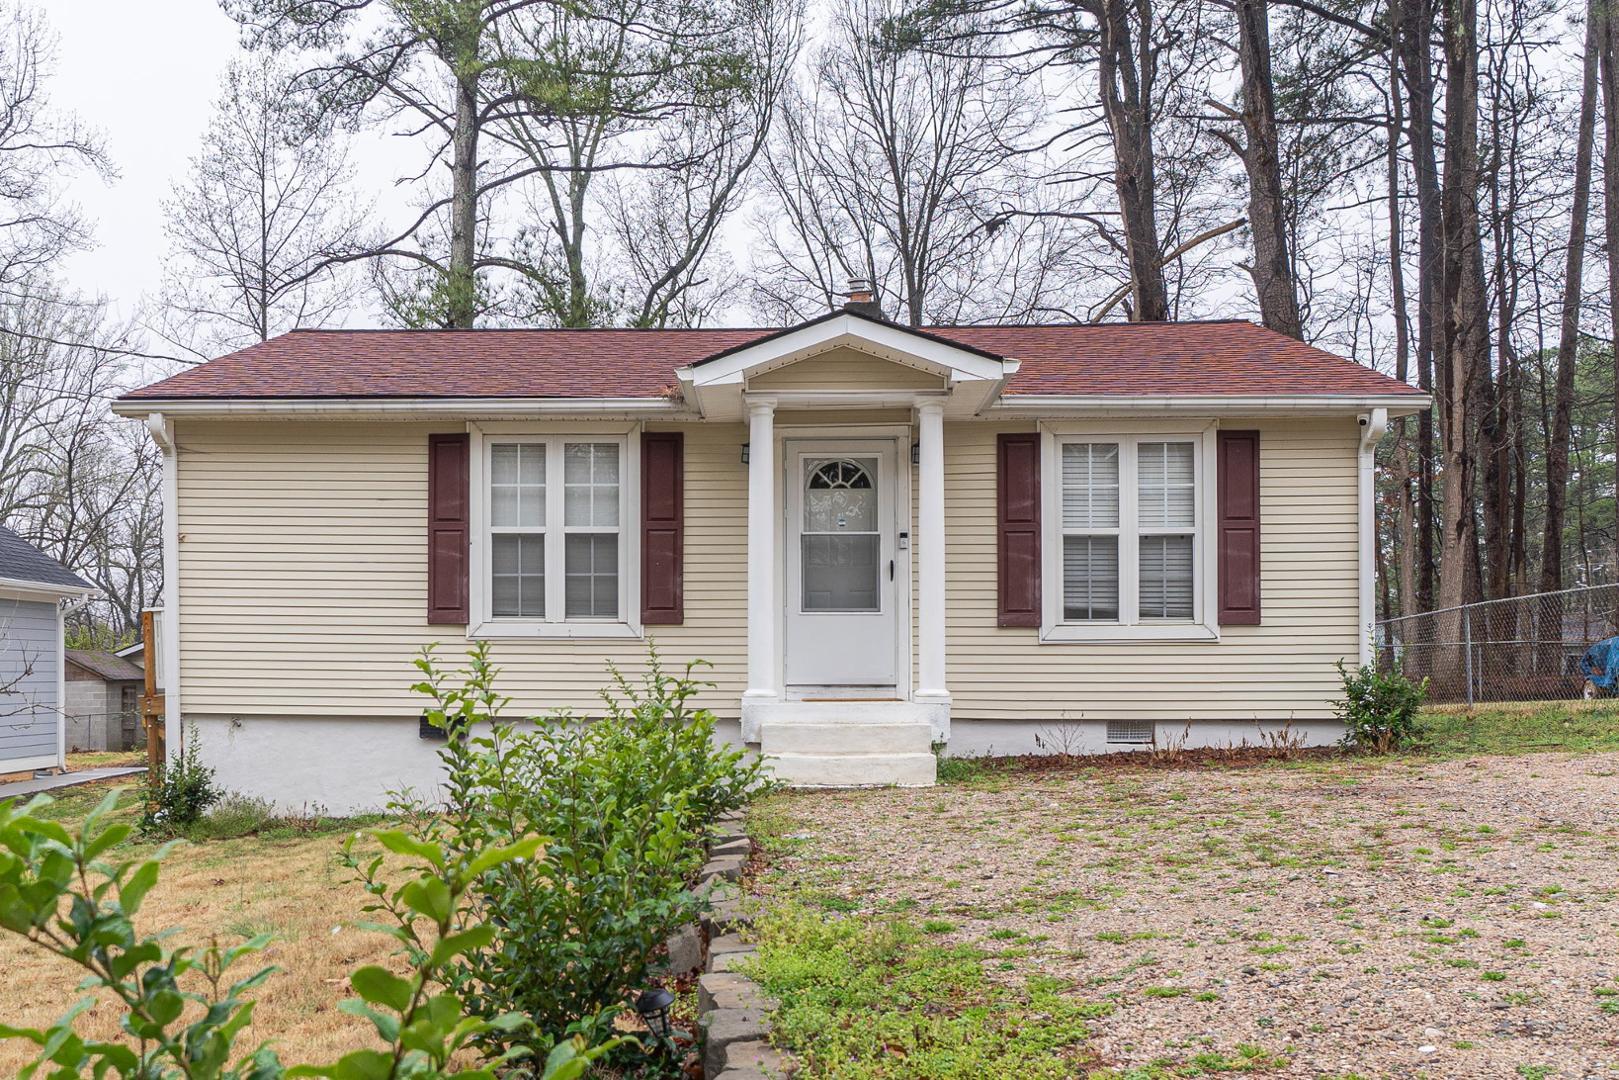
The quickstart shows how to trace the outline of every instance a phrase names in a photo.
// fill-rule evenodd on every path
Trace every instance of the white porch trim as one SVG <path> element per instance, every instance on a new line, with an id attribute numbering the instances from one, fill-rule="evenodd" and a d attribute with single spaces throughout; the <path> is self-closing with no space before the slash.
<path id="1" fill-rule="evenodd" d="M 776 586 L 778 536 L 775 526 L 776 513 L 774 412 L 777 404 L 773 397 L 753 397 L 748 400 L 749 442 L 747 578 L 748 590 L 747 640 L 748 644 L 748 683 L 743 702 L 744 719 L 750 703 L 768 703 L 780 699 L 777 629 L 780 609 Z"/>
<path id="2" fill-rule="evenodd" d="M 1376 408 L 1360 416 L 1361 436 L 1358 449 L 1358 607 L 1359 613 L 1358 654 L 1360 666 L 1366 666 L 1373 661 L 1373 635 L 1375 631 L 1375 555 L 1376 545 L 1375 454 L 1376 446 L 1388 429 L 1389 409 Z"/>
<path id="3" fill-rule="evenodd" d="M 946 685 L 946 543 L 943 426 L 943 402 L 927 401 L 918 405 L 919 475 L 917 542 L 920 546 L 919 568 L 918 663 L 918 685 L 913 696 L 914 701 L 948 705 L 950 698 Z"/>

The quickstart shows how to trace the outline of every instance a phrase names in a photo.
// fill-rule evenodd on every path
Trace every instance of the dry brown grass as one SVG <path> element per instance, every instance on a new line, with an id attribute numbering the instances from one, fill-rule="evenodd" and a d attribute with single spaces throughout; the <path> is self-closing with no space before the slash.
<path id="1" fill-rule="evenodd" d="M 175 942 L 205 945 L 211 937 L 229 945 L 266 931 L 277 938 L 256 965 L 250 957 L 241 962 L 239 978 L 268 963 L 281 968 L 258 992 L 254 1026 L 237 1043 L 244 1049 L 271 1038 L 285 1063 L 330 1061 L 375 1039 L 367 1023 L 338 1011 L 336 1004 L 350 993 L 346 976 L 356 965 L 386 961 L 393 943 L 386 936 L 354 927 L 362 918 L 363 895 L 334 857 L 342 838 L 330 834 L 294 839 L 248 838 L 183 845 L 167 858 L 159 885 L 149 895 L 138 920 L 144 930 L 179 927 Z M 78 999 L 79 970 L 7 934 L 0 941 L 0 1021 L 27 1026 L 46 1026 Z M 118 1037 L 118 1011 L 102 1005 L 79 1019 L 77 1029 L 90 1038 Z M 11 1075 L 31 1057 L 31 1046 L 18 1041 L 0 1042 L 0 1075 Z"/>

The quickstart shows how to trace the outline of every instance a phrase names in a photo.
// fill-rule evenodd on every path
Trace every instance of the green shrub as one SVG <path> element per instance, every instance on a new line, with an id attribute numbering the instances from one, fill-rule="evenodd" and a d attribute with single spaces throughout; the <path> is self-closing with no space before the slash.
<path id="1" fill-rule="evenodd" d="M 195 824 L 204 813 L 225 795 L 215 782 L 215 771 L 201 761 L 199 736 L 195 725 L 185 728 L 181 752 L 148 774 L 148 807 L 142 822 L 142 831 L 175 835 Z"/>
<path id="2" fill-rule="evenodd" d="M 542 1080 L 578 1080 L 612 1042 L 590 1049 L 579 1035 L 556 1045 L 541 1066 L 520 1073 L 528 1027 L 521 1015 L 484 1017 L 469 1013 L 459 995 L 442 989 L 445 970 L 463 954 L 493 941 L 494 928 L 480 919 L 468 896 L 480 877 L 535 854 L 537 837 L 505 846 L 455 852 L 403 831 L 380 830 L 373 834 L 385 848 L 414 862 L 413 877 L 401 883 L 381 879 L 382 855 L 361 862 L 352 836 L 343 847 L 344 860 L 373 899 L 366 910 L 382 914 L 410 967 L 404 976 L 374 964 L 352 972 L 349 983 L 359 997 L 343 1002 L 342 1010 L 370 1021 L 383 1047 L 352 1050 L 335 1063 L 285 1068 L 268 1042 L 242 1053 L 235 1040 L 252 1021 L 252 993 L 274 974 L 270 967 L 238 979 L 232 968 L 270 942 L 266 934 L 225 950 L 215 944 L 199 952 L 165 944 L 172 931 L 146 934 L 133 921 L 157 881 L 166 847 L 149 859 L 105 859 L 132 831 L 128 823 L 106 821 L 119 800 L 113 791 L 91 812 L 76 834 L 37 813 L 51 801 L 43 795 L 19 810 L 9 801 L 0 804 L 0 927 L 82 969 L 81 990 L 103 990 L 102 1000 L 122 1010 L 121 1034 L 105 1041 L 85 1039 L 73 1030 L 78 1017 L 98 1004 L 87 996 L 47 1029 L 0 1026 L 0 1038 L 24 1039 L 39 1047 L 37 1058 L 19 1077 L 119 1076 L 131 1080 L 279 1080 L 283 1077 L 328 1077 L 340 1080 L 481 1080 L 540 1073 Z M 510 1046 L 478 1068 L 451 1066 L 452 1059 L 497 1030 Z"/>
<path id="3" fill-rule="evenodd" d="M 1334 703 L 1339 718 L 1346 725 L 1341 745 L 1354 750 L 1384 753 L 1410 746 L 1416 734 L 1416 716 L 1425 698 L 1428 683 L 1426 679 L 1417 685 L 1399 672 L 1382 672 L 1368 664 L 1351 673 L 1340 659 L 1337 666 L 1344 688 L 1344 697 Z"/>
<path id="4" fill-rule="evenodd" d="M 273 819 L 273 806 L 267 799 L 235 793 L 227 793 L 193 824 L 188 833 L 192 839 L 231 839 L 246 836 L 257 832 Z"/>
<path id="5" fill-rule="evenodd" d="M 474 850 L 531 835 L 545 836 L 546 844 L 535 857 L 507 864 L 478 882 L 478 901 L 486 923 L 499 928 L 494 940 L 461 958 L 452 983 L 484 1012 L 519 1011 L 541 1030 L 563 1030 L 602 1011 L 644 985 L 650 956 L 672 931 L 697 916 L 704 901 L 689 888 L 703 857 L 705 831 L 718 814 L 740 807 L 763 782 L 761 767 L 716 741 L 714 715 L 689 704 L 700 688 L 689 667 L 678 677 L 663 670 L 654 651 L 645 680 L 634 686 L 615 671 L 605 717 L 587 722 L 567 714 L 552 715 L 519 729 L 498 719 L 508 700 L 498 693 L 486 643 L 478 643 L 455 685 L 426 652 L 417 663 L 425 678 L 416 688 L 432 698 L 428 719 L 452 733 L 441 755 L 449 770 L 447 808 L 431 832 L 452 850 Z M 423 808 L 400 802 L 395 809 L 418 816 Z"/>

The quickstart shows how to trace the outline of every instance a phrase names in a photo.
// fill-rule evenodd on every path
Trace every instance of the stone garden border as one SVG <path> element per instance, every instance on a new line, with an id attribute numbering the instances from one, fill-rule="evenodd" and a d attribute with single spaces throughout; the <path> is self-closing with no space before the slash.
<path id="1" fill-rule="evenodd" d="M 669 968 L 674 974 L 700 970 L 698 985 L 698 1022 L 701 1057 L 706 1080 L 778 1080 L 794 1072 L 793 1060 L 769 1044 L 770 1014 L 776 1006 L 757 983 L 736 969 L 740 962 L 757 950 L 744 939 L 751 922 L 744 908 L 740 881 L 743 867 L 751 856 L 752 843 L 745 831 L 745 815 L 740 810 L 721 816 L 714 826 L 706 862 L 700 872 L 697 891 L 709 900 L 700 923 L 685 926 L 668 940 Z"/>

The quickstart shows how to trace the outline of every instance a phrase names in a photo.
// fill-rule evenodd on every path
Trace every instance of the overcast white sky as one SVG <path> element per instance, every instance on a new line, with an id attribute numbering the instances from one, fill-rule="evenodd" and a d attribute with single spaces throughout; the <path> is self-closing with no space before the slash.
<path id="1" fill-rule="evenodd" d="M 74 112 L 103 133 L 109 155 L 121 174 L 109 184 L 90 174 L 72 183 L 69 194 L 95 226 L 96 248 L 72 257 L 66 272 L 71 284 L 87 293 L 106 294 L 123 318 L 132 315 L 142 293 L 156 293 L 163 247 L 159 205 L 174 180 L 182 176 L 204 128 L 220 74 L 238 50 L 236 27 L 212 0 L 45 0 L 44 8 L 59 38 L 56 75 L 48 88 L 54 105 Z"/>

